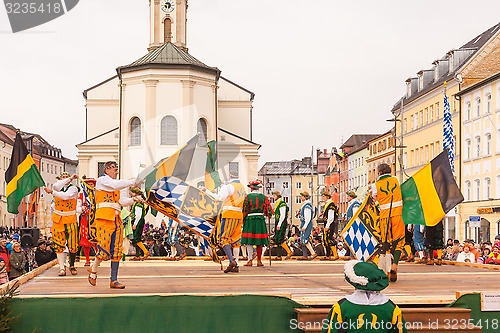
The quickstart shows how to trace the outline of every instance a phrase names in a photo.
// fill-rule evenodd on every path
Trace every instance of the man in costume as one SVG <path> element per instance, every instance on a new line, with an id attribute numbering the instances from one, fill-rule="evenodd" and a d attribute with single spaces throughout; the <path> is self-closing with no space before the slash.
<path id="1" fill-rule="evenodd" d="M 266 196 L 259 191 L 262 186 L 260 181 L 251 181 L 248 185 L 252 191 L 245 198 L 243 205 L 243 215 L 244 219 L 241 244 L 247 246 L 247 252 L 250 259 L 244 266 L 252 266 L 252 256 L 253 246 L 256 245 L 257 257 L 257 266 L 264 266 L 261 259 L 262 255 L 263 245 L 269 244 L 268 234 L 267 230 L 265 217 L 271 218 L 273 214 L 273 210 Z"/>
<path id="2" fill-rule="evenodd" d="M 205 192 L 218 200 L 223 200 L 223 206 L 221 215 L 217 222 L 216 230 L 219 231 L 218 237 L 219 245 L 221 246 L 229 261 L 229 265 L 224 271 L 225 273 L 234 272 L 238 272 L 238 263 L 241 241 L 243 218 L 242 207 L 246 195 L 244 187 L 237 178 L 233 178 L 230 182 L 221 186 L 219 192 L 215 194 L 205 189 Z M 233 255 L 233 251 L 234 249 L 234 258 Z"/>
<path id="3" fill-rule="evenodd" d="M 301 233 L 300 236 L 300 241 L 301 243 L 303 256 L 298 258 L 298 260 L 308 260 L 307 251 L 308 249 L 311 255 L 311 261 L 318 256 L 312 247 L 310 238 L 313 226 L 312 220 L 313 218 L 313 208 L 310 199 L 310 194 L 306 191 L 299 194 L 303 203 L 300 212 L 300 219 L 301 223 L 300 228 Z"/>
<path id="4" fill-rule="evenodd" d="M 171 261 L 182 260 L 187 255 L 182 247 L 179 242 L 179 235 L 180 227 L 179 223 L 174 220 L 169 218 L 169 224 L 168 222 L 169 229 L 168 231 L 167 242 L 171 247 L 171 256 L 165 260 Z M 179 255 L 178 259 L 175 255 Z"/>
<path id="5" fill-rule="evenodd" d="M 340 300 L 334 304 L 327 318 L 323 323 L 322 333 L 332 333 L 340 332 L 347 333 L 356 332 L 407 333 L 406 324 L 401 311 L 399 307 L 392 302 L 388 297 L 379 292 L 386 288 L 389 284 L 387 275 L 373 263 L 351 260 L 344 265 L 345 280 L 356 288 L 354 293 Z"/>
<path id="6" fill-rule="evenodd" d="M 348 207 L 346 213 L 346 223 L 348 223 L 352 218 L 358 209 L 361 205 L 359 201 L 354 199 L 358 198 L 357 197 L 356 193 L 350 190 L 349 189 L 346 193 L 348 202 Z"/>
<path id="7" fill-rule="evenodd" d="M 71 184 L 71 181 L 78 178 L 77 174 L 72 176 L 65 172 L 61 174 L 60 178 L 53 186 L 53 190 L 46 187 L 43 189 L 49 194 L 53 194 L 54 200 L 54 210 L 51 219 L 53 223 L 51 232 L 55 250 L 60 267 L 59 276 L 65 276 L 66 272 L 65 268 L 66 254 L 64 251 L 67 244 L 70 255 L 70 271 L 72 275 L 76 275 L 77 271 L 74 265 L 79 248 L 79 238 L 77 212 L 77 199 L 79 190 L 76 186 Z"/>
<path id="8" fill-rule="evenodd" d="M 391 282 L 397 281 L 397 269 L 405 239 L 405 226 L 402 217 L 402 212 L 403 204 L 401 190 L 397 177 L 391 176 L 391 167 L 387 164 L 383 163 L 378 166 L 379 179 L 372 185 L 371 194 L 375 200 L 380 204 L 380 233 L 383 241 L 382 254 L 387 253 L 392 254 L 392 264 L 389 274 L 389 278 Z"/>
<path id="9" fill-rule="evenodd" d="M 413 230 L 414 226 L 410 224 L 406 226 L 405 231 L 405 242 L 404 249 L 407 255 L 407 262 L 413 262 L 415 261 L 415 257 L 414 255 L 415 251 L 415 247 L 413 241 Z"/>
<path id="10" fill-rule="evenodd" d="M 326 256 L 321 260 L 338 260 L 339 258 L 336 247 L 337 243 L 335 237 L 337 230 L 337 226 L 335 222 L 338 216 L 338 210 L 335 204 L 332 200 L 329 192 L 326 191 L 322 193 L 323 201 L 325 201 L 325 206 L 323 212 L 321 216 L 323 219 L 324 224 L 323 233 L 323 243 L 326 252 Z M 333 258 L 331 257 L 333 254 Z"/>
<path id="11" fill-rule="evenodd" d="M 413 231 L 413 240 L 415 249 L 418 254 L 419 258 L 418 262 L 416 263 L 422 264 L 427 263 L 428 258 L 427 257 L 425 253 L 426 248 L 425 247 L 425 232 L 426 226 L 422 225 L 415 225 Z"/>
<path id="12" fill-rule="evenodd" d="M 288 206 L 282 198 L 281 194 L 278 190 L 272 193 L 275 203 L 274 211 L 275 223 L 275 229 L 274 242 L 277 247 L 277 256 L 274 260 L 282 260 L 281 256 L 282 248 L 287 252 L 287 256 L 285 258 L 287 261 L 293 254 L 293 253 L 288 246 L 287 241 L 287 230 L 289 210 Z"/>
<path id="13" fill-rule="evenodd" d="M 429 254 L 429 259 L 426 264 L 429 265 L 442 265 L 442 252 L 444 248 L 444 227 L 442 219 L 437 225 L 433 226 L 427 226 L 425 232 L 425 241 Z M 437 257 L 436 261 L 434 261 L 434 249 L 437 253 Z"/>
<path id="14" fill-rule="evenodd" d="M 84 266 L 90 266 L 90 249 L 92 246 L 88 238 L 88 232 L 89 224 L 88 226 L 89 218 L 89 213 L 90 207 L 87 205 L 83 191 L 78 195 L 77 206 L 77 213 L 80 214 L 79 219 L 80 235 L 80 239 L 79 244 L 83 249 L 86 260 Z M 93 178 L 85 178 L 84 181 L 90 188 L 95 188 L 96 180 Z"/>
<path id="15" fill-rule="evenodd" d="M 105 174 L 97 179 L 96 188 L 96 211 L 95 222 L 97 230 L 97 253 L 89 271 L 88 282 L 95 287 L 97 278 L 97 269 L 102 261 L 109 258 L 111 259 L 111 271 L 110 288 L 123 289 L 126 287 L 117 281 L 119 263 L 122 258 L 123 244 L 123 223 L 120 216 L 121 206 L 128 206 L 136 202 L 142 202 L 142 198 L 135 196 L 131 199 L 128 195 L 128 188 L 137 184 L 135 179 L 125 180 L 118 180 L 118 164 L 112 160 L 105 163 Z"/>
<path id="16" fill-rule="evenodd" d="M 133 236 L 132 243 L 135 247 L 136 253 L 135 257 L 130 260 L 136 261 L 139 260 L 145 260 L 149 257 L 151 253 L 145 247 L 142 241 L 142 237 L 145 223 L 145 217 L 149 210 L 149 206 L 147 206 L 142 202 L 134 202 L 130 216 L 130 220 L 132 225 L 133 232 Z M 137 194 L 141 196 L 143 200 L 145 199 L 144 194 L 139 189 L 134 189 Z"/>

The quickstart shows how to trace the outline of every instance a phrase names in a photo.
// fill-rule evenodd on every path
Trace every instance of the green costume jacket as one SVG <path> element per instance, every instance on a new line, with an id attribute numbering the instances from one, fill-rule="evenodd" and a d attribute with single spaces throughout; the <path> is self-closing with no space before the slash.
<path id="1" fill-rule="evenodd" d="M 276 245 L 279 245 L 286 241 L 286 234 L 288 223 L 289 209 L 287 205 L 281 197 L 276 203 L 274 208 L 275 224 L 275 236 L 274 240 Z M 285 211 L 284 216 L 282 216 L 282 211 Z M 278 231 L 278 225 L 281 228 Z M 281 225 L 280 223 L 281 220 Z"/>
<path id="2" fill-rule="evenodd" d="M 263 193 L 252 192 L 246 196 L 243 206 L 244 223 L 242 233 L 242 244 L 251 245 L 264 245 L 269 244 L 267 229 L 265 219 L 265 217 L 271 217 L 273 214 L 273 210 L 267 197 Z"/>
<path id="3" fill-rule="evenodd" d="M 142 241 L 142 237 L 145 221 L 145 217 L 149 210 L 149 206 L 148 206 L 143 203 L 135 202 L 132 207 L 132 211 L 130 215 L 130 218 L 131 224 L 136 226 L 136 229 L 133 231 L 134 237 L 132 241 L 135 244 Z M 141 208 L 142 212 L 140 216 L 136 216 L 136 207 Z"/>

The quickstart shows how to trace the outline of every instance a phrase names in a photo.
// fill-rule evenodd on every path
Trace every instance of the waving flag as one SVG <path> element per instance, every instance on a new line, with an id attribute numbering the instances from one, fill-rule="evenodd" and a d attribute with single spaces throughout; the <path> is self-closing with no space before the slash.
<path id="1" fill-rule="evenodd" d="M 431 226 L 435 226 L 451 209 L 464 200 L 463 196 L 458 187 L 454 178 L 448 158 L 448 152 L 444 151 L 419 170 L 410 178 L 405 181 L 401 186 L 403 205 L 402 217 L 405 224 L 415 224 Z"/>
<path id="2" fill-rule="evenodd" d="M 215 229 L 216 219 L 222 208 L 222 201 L 213 199 L 212 197 L 195 187 L 189 185 L 177 177 L 164 177 L 157 181 L 149 191 L 146 203 L 151 207 L 155 209 L 174 220 L 180 223 L 200 236 L 207 241 L 212 249 L 214 262 L 221 263 L 216 254 L 215 243 L 211 241 Z"/>
<path id="3" fill-rule="evenodd" d="M 447 151 L 448 157 L 450 164 L 453 175 L 454 173 L 454 143 L 453 130 L 453 126 L 450 108 L 449 102 L 445 92 L 444 95 L 444 110 L 443 133 L 443 150 Z"/>
<path id="4" fill-rule="evenodd" d="M 78 178 L 79 184 L 85 199 L 85 203 L 89 209 L 88 220 L 88 240 L 92 243 L 97 243 L 97 228 L 95 224 L 96 203 L 95 199 L 96 195 L 95 193 L 95 189 L 88 186 L 82 179 Z"/>
<path id="5" fill-rule="evenodd" d="M 7 205 L 7 211 L 14 214 L 19 214 L 18 208 L 23 198 L 33 192 L 38 188 L 44 186 L 45 184 L 35 163 L 32 157 L 29 153 L 22 139 L 21 135 L 17 132 L 11 158 L 11 162 L 5 174 Z"/>
<path id="6" fill-rule="evenodd" d="M 366 261 L 370 259 L 376 252 L 381 241 L 377 225 L 379 220 L 378 214 L 378 210 L 371 196 L 368 196 L 364 201 L 347 225 L 345 227 L 340 234 L 351 253 L 357 260 Z"/>

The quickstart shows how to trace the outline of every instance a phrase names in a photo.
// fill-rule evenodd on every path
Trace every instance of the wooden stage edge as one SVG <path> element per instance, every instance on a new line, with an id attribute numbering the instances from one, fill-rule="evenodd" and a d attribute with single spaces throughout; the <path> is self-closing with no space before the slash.
<path id="1" fill-rule="evenodd" d="M 30 293 L 14 296 L 17 298 L 26 299 L 41 298 L 90 298 L 113 297 L 161 296 L 177 296 L 181 295 L 200 296 L 218 296 L 251 295 L 277 296 L 288 298 L 301 304 L 308 306 L 326 306 L 325 296 L 310 294 L 294 294 L 277 290 L 273 291 L 261 291 L 249 292 L 233 290 L 229 292 L 207 292 L 187 293 L 183 292 L 179 293 L 164 292 L 142 292 L 138 290 L 127 292 L 127 288 L 124 293 L 105 293 L 101 292 L 93 293 L 72 293 L 42 294 Z M 410 306 L 414 305 L 423 306 L 433 306 L 437 307 L 447 305 L 453 302 L 462 295 L 466 293 L 470 293 L 479 292 L 479 290 L 469 290 L 465 292 L 460 291 L 458 286 L 454 293 L 442 293 L 431 295 L 412 295 L 394 294 L 389 296 L 394 303 L 406 306 Z M 20 286 L 31 280 L 57 264 L 57 260 L 54 260 L 14 280 L 0 286 L 1 293 L 3 293 L 17 283 Z M 452 262 L 443 260 L 443 264 L 453 266 L 459 266 L 478 269 L 487 269 L 496 271 L 500 271 L 500 266 L 492 265 Z M 344 296 L 339 296 L 332 295 L 333 297 L 328 299 L 328 303 L 336 301 Z M 165 259 L 159 257 L 150 261 Z M 340 272 L 331 274 L 340 276 Z M 199 260 L 197 257 L 190 260 Z M 319 277 L 326 274 L 318 274 Z M 297 277 L 304 274 L 298 274 Z M 307 278 L 305 275 L 301 278 Z"/>

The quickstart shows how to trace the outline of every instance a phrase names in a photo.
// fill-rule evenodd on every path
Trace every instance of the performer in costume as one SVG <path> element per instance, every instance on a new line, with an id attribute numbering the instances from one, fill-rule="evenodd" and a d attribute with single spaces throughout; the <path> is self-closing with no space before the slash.
<path id="1" fill-rule="evenodd" d="M 46 187 L 44 189 L 48 194 L 53 194 L 54 200 L 54 209 L 51 219 L 53 223 L 51 232 L 55 250 L 60 267 L 59 276 L 66 276 L 65 263 L 66 259 L 65 246 L 67 245 L 70 255 L 70 271 L 72 275 L 76 275 L 77 271 L 74 265 L 79 248 L 79 238 L 77 212 L 77 207 L 78 187 L 71 184 L 71 180 L 79 178 L 77 175 L 70 176 L 67 172 L 61 174 L 60 179 L 53 186 L 53 190 Z"/>
<path id="2" fill-rule="evenodd" d="M 88 282 L 95 287 L 97 278 L 97 269 L 103 260 L 109 258 L 111 259 L 111 271 L 110 288 L 122 289 L 126 287 L 117 281 L 119 263 L 122 258 L 123 227 L 123 223 L 120 216 L 121 206 L 128 206 L 136 202 L 142 202 L 142 198 L 135 196 L 131 199 L 128 195 L 128 188 L 136 184 L 136 179 L 126 180 L 118 180 L 118 164 L 112 160 L 105 163 L 105 174 L 97 179 L 96 188 L 96 213 L 95 222 L 97 229 L 97 253 L 89 271 Z"/>
<path id="3" fill-rule="evenodd" d="M 205 192 L 218 200 L 223 200 L 223 206 L 221 216 L 217 221 L 217 225 L 216 227 L 219 232 L 217 236 L 219 240 L 219 245 L 221 246 L 229 261 L 229 265 L 224 271 L 225 273 L 234 272 L 238 272 L 238 264 L 241 241 L 243 218 L 242 207 L 246 195 L 244 186 L 240 182 L 240 181 L 232 176 L 233 179 L 228 183 L 221 186 L 219 192 L 215 194 L 205 189 Z"/>
<path id="4" fill-rule="evenodd" d="M 392 170 L 388 164 L 383 163 L 378 166 L 379 179 L 372 185 L 371 192 L 372 196 L 380 204 L 380 229 L 382 240 L 389 244 L 389 250 L 392 255 L 392 265 L 389 274 L 389 278 L 391 282 L 397 281 L 397 269 L 405 239 L 405 226 L 402 217 L 402 210 L 403 206 L 401 190 L 398 179 L 391 175 Z"/>
<path id="5" fill-rule="evenodd" d="M 325 201 L 325 206 L 323 212 L 321 216 L 324 222 L 323 235 L 323 244 L 325 248 L 326 252 L 326 256 L 321 260 L 334 260 L 334 261 L 339 259 L 337 252 L 337 242 L 335 236 L 337 231 L 337 227 L 336 222 L 338 215 L 338 210 L 335 204 L 332 200 L 329 192 L 326 191 L 322 193 L 323 200 Z M 333 258 L 330 257 L 333 253 Z"/>
<path id="6" fill-rule="evenodd" d="M 406 225 L 405 232 L 405 242 L 404 249 L 408 257 L 407 262 L 414 262 L 415 260 L 414 254 L 415 252 L 415 248 L 413 240 L 413 225 L 409 224 L 410 225 Z"/>
<path id="7" fill-rule="evenodd" d="M 148 206 L 141 202 L 135 202 L 132 207 L 132 211 L 130 216 L 131 224 L 132 222 L 133 236 L 132 243 L 135 247 L 136 253 L 135 257 L 131 259 L 135 261 L 140 260 L 145 260 L 149 257 L 151 253 L 145 247 L 142 241 L 142 237 L 145 223 L 145 217 L 149 210 L 149 206 Z M 145 199 L 144 194 L 137 189 L 134 189 L 138 195 Z"/>
<path id="8" fill-rule="evenodd" d="M 442 252 L 444 248 L 444 230 L 443 219 L 437 225 L 433 226 L 427 226 L 425 232 L 425 241 L 429 254 L 429 259 L 427 265 L 441 265 L 442 263 Z M 437 259 L 435 262 L 433 255 L 435 249 L 437 252 Z"/>
<path id="9" fill-rule="evenodd" d="M 428 258 L 427 257 L 425 253 L 426 248 L 425 247 L 425 239 L 424 237 L 426 226 L 422 225 L 416 225 L 414 226 L 413 235 L 413 240 L 415 249 L 419 255 L 419 259 L 416 263 L 427 263 Z"/>
<path id="10" fill-rule="evenodd" d="M 389 285 L 387 275 L 373 263 L 351 260 L 344 265 L 345 280 L 356 288 L 354 293 L 340 300 L 334 304 L 327 318 L 328 322 L 323 325 L 322 333 L 332 333 L 341 332 L 345 333 L 356 332 L 407 333 L 406 324 L 400 308 L 396 305 L 386 296 L 379 292 Z"/>
<path id="11" fill-rule="evenodd" d="M 312 230 L 313 225 L 312 221 L 313 217 L 313 208 L 311 203 L 309 199 L 310 197 L 309 193 L 306 191 L 299 194 L 303 203 L 300 212 L 300 219 L 301 223 L 300 228 L 301 232 L 300 237 L 301 246 L 302 246 L 303 257 L 299 257 L 298 260 L 308 260 L 307 251 L 308 249 L 311 254 L 311 260 L 317 257 L 317 255 L 312 246 L 310 242 L 310 238 Z"/>
<path id="12" fill-rule="evenodd" d="M 258 190 L 262 187 L 260 181 L 251 181 L 248 185 L 252 191 L 245 198 L 243 205 L 243 215 L 244 219 L 241 244 L 246 245 L 250 260 L 243 266 L 252 266 L 252 257 L 250 253 L 253 249 L 253 245 L 256 245 L 257 259 L 257 266 L 264 266 L 261 259 L 262 256 L 263 246 L 269 244 L 268 234 L 266 224 L 265 217 L 271 218 L 273 214 L 273 210 L 267 197 Z"/>
<path id="13" fill-rule="evenodd" d="M 346 223 L 348 223 L 352 218 L 358 209 L 361 205 L 361 204 L 358 200 L 354 200 L 358 197 L 357 196 L 353 191 L 350 190 L 345 193 L 347 194 L 348 206 L 346 213 Z"/>
<path id="14" fill-rule="evenodd" d="M 187 255 L 182 247 L 179 242 L 179 236 L 180 226 L 178 222 L 169 218 L 169 224 L 168 222 L 169 228 L 167 242 L 171 247 L 171 257 L 167 259 L 171 261 L 176 260 L 181 260 L 187 256 L 185 255 Z M 176 254 L 180 255 L 178 256 L 180 257 L 176 258 Z"/>
<path id="15" fill-rule="evenodd" d="M 88 226 L 89 212 L 90 206 L 89 208 L 87 204 L 83 192 L 78 194 L 77 207 L 77 213 L 80 214 L 79 218 L 80 236 L 79 247 L 80 245 L 83 249 L 86 260 L 84 266 L 90 266 L 90 249 L 92 246 L 88 238 Z M 84 181 L 90 188 L 94 188 L 97 181 L 93 178 L 85 178 Z"/>
<path id="16" fill-rule="evenodd" d="M 283 199 L 279 191 L 272 192 L 275 203 L 274 211 L 275 223 L 275 228 L 274 243 L 278 247 L 277 252 L 278 250 L 277 256 L 274 260 L 282 260 L 281 255 L 283 247 L 287 253 L 285 260 L 291 259 L 290 258 L 293 254 L 287 243 L 287 232 L 289 209 L 287 205 Z"/>

